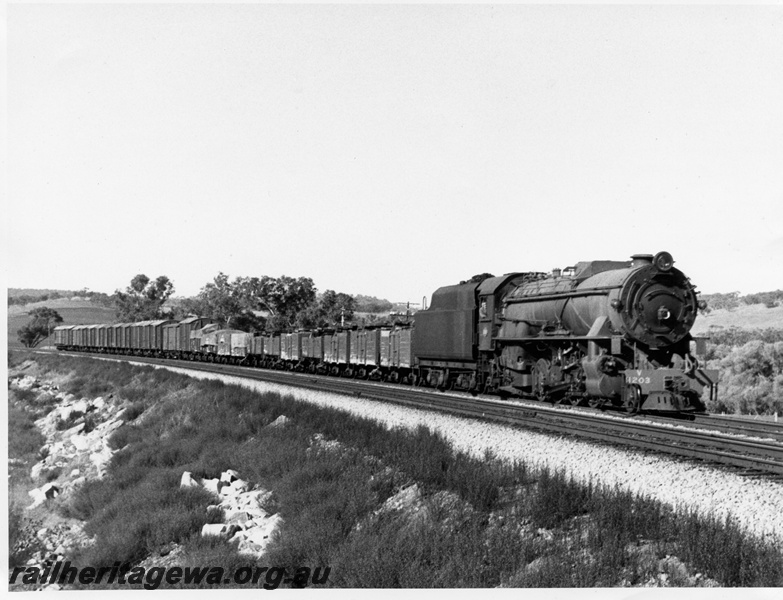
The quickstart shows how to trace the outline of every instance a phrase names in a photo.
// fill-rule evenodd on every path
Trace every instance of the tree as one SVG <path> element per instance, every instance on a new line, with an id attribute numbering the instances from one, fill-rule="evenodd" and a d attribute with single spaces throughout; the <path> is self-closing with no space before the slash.
<path id="1" fill-rule="evenodd" d="M 38 345 L 41 341 L 49 336 L 52 330 L 58 324 L 63 322 L 63 319 L 56 310 L 45 307 L 40 307 L 32 310 L 28 314 L 33 318 L 25 326 L 18 330 L 18 339 L 24 346 L 32 348 Z"/>
<path id="2" fill-rule="evenodd" d="M 358 294 L 354 296 L 356 303 L 356 312 L 381 313 L 388 313 L 393 307 L 392 302 L 384 299 L 379 299 L 375 297 Z"/>
<path id="3" fill-rule="evenodd" d="M 265 276 L 260 279 L 258 283 L 262 299 L 271 311 L 272 315 L 267 324 L 267 329 L 276 330 L 292 329 L 297 323 L 297 317 L 299 313 L 306 310 L 316 299 L 316 289 L 312 279 L 305 277 L 294 278 L 283 275 L 279 279 Z"/>
<path id="4" fill-rule="evenodd" d="M 347 322 L 353 320 L 356 307 L 356 301 L 350 294 L 338 293 L 332 290 L 327 290 L 318 298 L 317 302 L 313 303 L 304 310 L 299 312 L 296 323 L 298 327 L 307 328 L 327 327 L 341 324 L 343 320 Z"/>
<path id="5" fill-rule="evenodd" d="M 730 311 L 738 307 L 740 302 L 740 296 L 738 291 L 728 293 L 719 293 L 706 295 L 701 293 L 700 298 L 707 302 L 707 310 L 703 312 L 710 312 L 711 310 L 726 309 Z"/>
<path id="6" fill-rule="evenodd" d="M 182 303 L 181 310 L 207 317 L 224 326 L 248 331 L 253 330 L 281 331 L 301 327 L 315 327 L 339 323 L 342 314 L 348 320 L 352 319 L 355 309 L 355 300 L 349 295 L 329 290 L 317 300 L 316 289 L 312 279 L 305 277 L 295 278 L 283 275 L 279 278 L 266 276 L 258 277 L 238 277 L 232 280 L 222 272 L 202 288 L 197 297 Z"/>
<path id="7" fill-rule="evenodd" d="M 747 296 L 742 297 L 742 302 L 747 305 L 759 304 L 763 304 L 768 308 L 773 308 L 776 306 L 783 304 L 783 291 L 779 290 L 771 292 L 764 292 L 745 295 Z"/>
<path id="8" fill-rule="evenodd" d="M 162 317 L 162 306 L 174 291 L 174 286 L 167 276 L 160 276 L 153 281 L 143 273 L 134 277 L 124 293 L 116 289 L 113 299 L 118 319 L 123 322 L 134 322 L 158 319 Z"/>
<path id="9" fill-rule="evenodd" d="M 344 293 L 337 293 L 332 290 L 327 290 L 320 299 L 320 305 L 324 315 L 325 320 L 332 324 L 341 323 L 342 319 L 348 321 L 352 320 L 356 309 L 356 301 L 352 296 Z"/>
<path id="10" fill-rule="evenodd" d="M 258 313 L 266 307 L 261 295 L 260 279 L 256 278 L 248 278 L 238 277 L 231 281 L 227 275 L 221 272 L 214 277 L 212 282 L 206 284 L 195 298 L 182 303 L 182 309 L 190 313 L 204 316 L 213 320 L 222 326 L 246 330 L 263 330 L 266 324 L 266 318 Z"/>
<path id="11" fill-rule="evenodd" d="M 236 300 L 234 290 L 227 275 L 221 272 L 214 277 L 212 282 L 206 284 L 199 293 L 198 297 L 201 302 L 202 306 L 200 314 L 214 320 L 222 326 L 228 326 L 235 315 L 239 312 L 240 308 Z"/>

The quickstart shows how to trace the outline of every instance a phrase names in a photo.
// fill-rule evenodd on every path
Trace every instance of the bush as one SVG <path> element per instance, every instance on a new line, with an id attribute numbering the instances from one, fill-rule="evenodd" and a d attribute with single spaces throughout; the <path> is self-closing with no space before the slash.
<path id="1" fill-rule="evenodd" d="M 742 302 L 747 305 L 758 304 L 763 304 L 768 308 L 773 308 L 782 304 L 783 304 L 783 290 L 777 290 L 772 292 L 764 292 L 746 295 L 742 298 Z"/>
<path id="2" fill-rule="evenodd" d="M 45 481 L 48 483 L 56 480 L 62 473 L 62 469 L 59 467 L 55 467 L 45 471 Z"/>
<path id="3" fill-rule="evenodd" d="M 41 543 L 34 535 L 30 535 L 26 530 L 25 525 L 24 512 L 23 508 L 14 502 L 10 502 L 8 509 L 8 517 L 9 529 L 8 548 L 9 552 L 8 559 L 8 564 L 9 568 L 24 566 L 29 558 L 41 548 Z"/>
<path id="4" fill-rule="evenodd" d="M 706 311 L 723 309 L 732 310 L 740 305 L 739 292 L 732 292 L 730 293 L 719 293 L 706 295 L 702 293 L 701 299 L 707 303 L 708 310 Z"/>
<path id="5" fill-rule="evenodd" d="M 10 404 L 8 412 L 8 453 L 10 458 L 22 458 L 34 456 L 45 442 L 45 438 L 35 426 L 34 421 L 34 416 L 27 411 L 23 410 L 16 404 Z"/>
<path id="6" fill-rule="evenodd" d="M 543 469 L 538 477 L 536 493 L 532 497 L 529 509 L 533 523 L 536 527 L 551 528 L 569 519 L 587 512 L 592 498 L 592 484 L 584 485 L 577 483 L 562 472 L 552 472 L 547 469 Z"/>
<path id="7" fill-rule="evenodd" d="M 135 401 L 137 402 L 132 402 L 129 406 L 125 407 L 122 417 L 123 421 L 127 423 L 134 420 L 144 412 L 145 408 L 144 403 L 139 401 Z"/>
<path id="8" fill-rule="evenodd" d="M 708 403 L 708 410 L 720 412 L 763 415 L 783 412 L 783 340 L 772 343 L 755 340 L 746 343 L 740 347 L 720 346 L 713 354 L 714 358 L 708 362 L 708 367 L 720 369 L 720 393 L 716 402 Z"/>
<path id="9" fill-rule="evenodd" d="M 730 587 L 755 587 L 783 585 L 783 562 L 780 549 L 765 544 L 757 539 L 747 536 L 737 523 L 728 518 L 706 517 L 691 512 L 679 516 L 676 523 L 678 538 L 681 542 L 681 558 L 710 574 L 711 577 Z"/>
<path id="10" fill-rule="evenodd" d="M 157 470 L 146 477 L 141 477 L 136 486 L 121 485 L 114 488 L 115 482 L 99 482 L 83 486 L 75 495 L 74 501 L 71 505 L 72 515 L 90 519 L 85 529 L 88 534 L 97 536 L 97 542 L 80 557 L 80 562 L 92 566 L 111 566 L 115 561 L 132 563 L 140 560 L 171 542 L 181 542 L 209 521 L 205 507 L 212 499 L 210 494 L 201 488 L 179 488 L 179 475 L 175 472 Z"/>

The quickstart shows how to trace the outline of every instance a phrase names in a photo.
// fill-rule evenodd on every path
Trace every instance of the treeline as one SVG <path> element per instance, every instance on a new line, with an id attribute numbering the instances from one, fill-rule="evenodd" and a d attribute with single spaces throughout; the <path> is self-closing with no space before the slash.
<path id="1" fill-rule="evenodd" d="M 233 279 L 221 272 L 203 287 L 195 297 L 169 302 L 175 287 L 167 276 L 159 276 L 154 280 L 143 274 L 135 276 L 124 291 L 117 290 L 110 298 L 116 310 L 118 322 L 133 322 L 163 318 L 181 319 L 189 315 L 204 316 L 224 327 L 252 331 L 288 331 L 301 328 L 308 329 L 377 322 L 371 315 L 358 317 L 357 312 L 377 314 L 387 312 L 394 306 L 391 302 L 370 296 L 353 295 L 333 290 L 318 292 L 312 279 L 308 277 L 237 277 Z"/>
<path id="2" fill-rule="evenodd" d="M 111 296 L 93 292 L 49 292 L 34 296 L 22 294 L 14 299 L 20 303 L 38 302 L 64 297 L 84 297 L 114 308 L 117 323 L 135 322 L 162 319 L 180 320 L 192 314 L 205 317 L 225 328 L 231 328 L 251 332 L 267 331 L 271 332 L 370 324 L 384 322 L 388 319 L 388 311 L 395 306 L 390 302 L 370 296 L 356 296 L 331 290 L 319 293 L 312 279 L 307 277 L 237 277 L 233 279 L 221 272 L 202 288 L 196 296 L 175 301 L 170 301 L 175 290 L 173 282 L 164 274 L 153 279 L 144 274 L 135 275 L 124 290 L 116 290 Z M 52 328 L 63 321 L 58 313 L 42 306 L 30 312 L 31 321 L 17 332 L 24 346 L 33 347 L 45 339 Z M 39 311 L 46 311 L 47 319 L 40 315 Z M 359 317 L 357 311 L 370 314 Z"/>
<path id="3" fill-rule="evenodd" d="M 699 297 L 707 302 L 707 308 L 704 312 L 709 312 L 712 310 L 723 309 L 732 310 L 742 305 L 764 304 L 767 308 L 772 308 L 783 305 L 783 290 L 775 290 L 777 291 L 755 293 L 741 296 L 739 292 L 708 294 L 703 294 Z"/>
<path id="4" fill-rule="evenodd" d="M 708 332 L 710 343 L 707 347 L 714 349 L 720 346 L 726 346 L 735 347 L 742 346 L 752 341 L 760 341 L 766 343 L 773 343 L 783 341 L 783 329 L 770 328 L 758 329 L 744 329 L 734 326 L 726 329 L 711 327 Z"/>
<path id="5" fill-rule="evenodd" d="M 274 331 L 356 324 L 368 324 L 385 319 L 374 315 L 387 315 L 396 306 L 387 300 L 359 294 L 355 296 L 332 290 L 318 292 L 312 279 L 307 277 L 237 277 L 232 280 L 221 272 L 202 288 L 196 296 L 183 299 L 171 299 L 175 290 L 173 282 L 165 275 L 152 279 L 144 274 L 135 275 L 124 290 L 116 290 L 112 295 L 84 290 L 79 291 L 43 290 L 39 294 L 23 293 L 35 290 L 16 290 L 22 292 L 8 298 L 9 305 L 22 305 L 64 298 L 84 298 L 101 305 L 113 308 L 116 313 L 116 322 L 134 322 L 165 318 L 181 319 L 189 315 L 197 315 L 209 318 L 222 326 L 250 331 Z M 365 314 L 357 317 L 357 311 Z"/>
<path id="6" fill-rule="evenodd" d="M 783 330 L 770 328 L 762 329 L 742 329 L 734 327 L 724 330 L 711 330 L 706 357 L 708 368 L 718 369 L 720 373 L 718 400 L 708 404 L 708 411 L 735 414 L 764 415 L 783 414 Z"/>
<path id="7" fill-rule="evenodd" d="M 38 294 L 30 294 L 8 295 L 8 306 L 17 305 L 23 306 L 29 304 L 63 298 L 72 298 L 77 297 L 87 299 L 97 304 L 104 306 L 109 306 L 113 303 L 110 295 L 104 293 L 91 291 L 85 289 L 80 291 L 49 291 Z"/>
<path id="8" fill-rule="evenodd" d="M 356 301 L 351 295 L 328 290 L 319 295 L 311 278 L 282 276 L 278 278 L 268 276 L 256 277 L 237 277 L 232 280 L 222 272 L 203 287 L 197 296 L 183 300 L 175 310 L 174 318 L 192 314 L 208 317 L 222 326 L 250 331 L 281 331 L 299 328 L 312 328 L 332 326 L 351 321 L 356 310 Z"/>

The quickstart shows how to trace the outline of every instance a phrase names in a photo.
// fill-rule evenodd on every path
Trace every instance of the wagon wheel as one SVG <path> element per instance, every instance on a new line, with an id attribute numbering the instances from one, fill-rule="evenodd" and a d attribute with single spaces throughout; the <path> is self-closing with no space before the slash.
<path id="1" fill-rule="evenodd" d="M 624 396 L 623 403 L 623 407 L 628 414 L 635 414 L 639 412 L 641 405 L 641 391 L 638 385 L 632 384 L 627 387 Z"/>
<path id="2" fill-rule="evenodd" d="M 549 378 L 550 364 L 548 360 L 544 359 L 539 359 L 533 367 L 533 393 L 539 401 L 545 401 L 549 399 L 549 394 L 547 390 L 549 383 Z"/>

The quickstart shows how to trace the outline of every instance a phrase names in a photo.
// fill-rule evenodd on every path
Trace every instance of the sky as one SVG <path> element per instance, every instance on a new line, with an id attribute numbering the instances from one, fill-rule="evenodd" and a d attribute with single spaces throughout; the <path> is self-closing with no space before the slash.
<path id="1" fill-rule="evenodd" d="M 783 290 L 783 6 L 500 5 L 80 4 L 7 4 L 5 266 L 7 287 L 122 290 L 136 273 L 172 278 L 178 296 L 194 295 L 217 275 L 312 277 L 317 288 L 417 303 L 437 289 L 485 272 L 545 271 L 593 259 L 624 260 L 636 253 L 672 252 L 676 264 L 703 293 Z"/>

